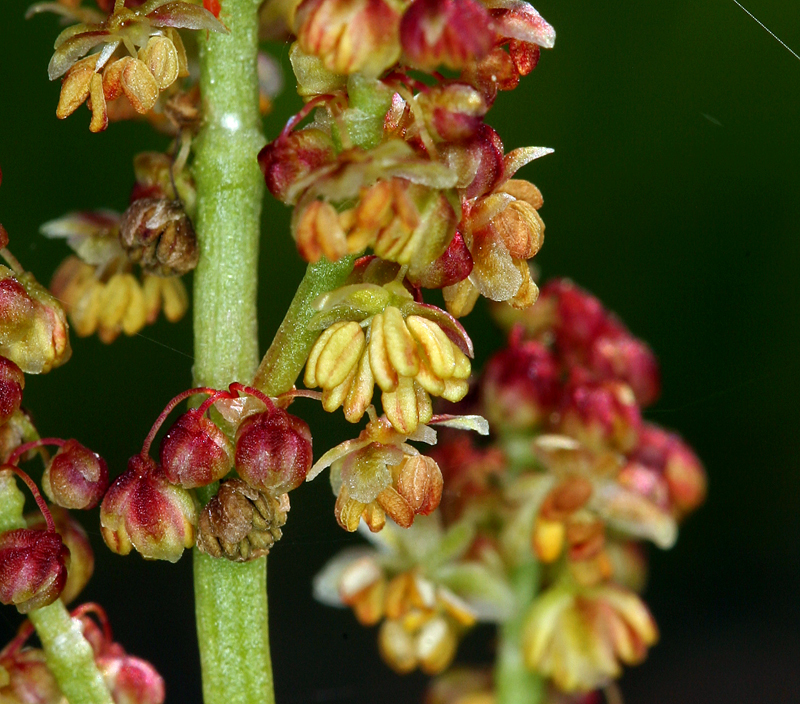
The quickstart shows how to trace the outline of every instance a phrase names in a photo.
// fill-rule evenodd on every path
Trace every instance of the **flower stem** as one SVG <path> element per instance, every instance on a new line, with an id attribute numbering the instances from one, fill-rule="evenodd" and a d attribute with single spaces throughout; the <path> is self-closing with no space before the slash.
<path id="1" fill-rule="evenodd" d="M 72 619 L 62 601 L 58 600 L 49 605 L 29 613 L 29 617 L 44 648 L 48 667 L 53 674 L 62 692 L 71 704 L 112 704 L 113 700 L 101 674 L 96 667 L 91 646 L 83 636 L 80 623 L 77 619 Z"/>
<path id="2" fill-rule="evenodd" d="M 533 560 L 515 567 L 511 577 L 512 585 L 517 597 L 518 613 L 501 625 L 495 672 L 497 704 L 538 704 L 544 700 L 544 681 L 542 677 L 526 668 L 523 657 L 522 644 L 522 636 L 524 625 L 524 615 L 538 590 L 540 575 L 540 567 L 538 561 Z"/>
<path id="3" fill-rule="evenodd" d="M 194 171 L 197 187 L 197 230 L 202 254 L 194 277 L 195 383 L 222 389 L 232 382 L 250 380 L 258 362 L 256 294 L 260 215 L 265 186 L 255 157 L 264 143 L 258 108 L 257 55 L 257 10 L 261 0 L 225 0 L 220 18 L 231 33 L 199 35 L 204 124 L 196 144 Z M 196 619 L 203 677 L 204 704 L 275 704 L 269 645 L 265 557 L 241 565 L 194 552 L 194 571 Z"/>
<path id="4" fill-rule="evenodd" d="M 291 390 L 308 356 L 309 351 L 319 334 L 319 330 L 309 330 L 308 324 L 312 316 L 317 312 L 313 306 L 314 300 L 320 295 L 342 285 L 351 271 L 355 257 L 349 255 L 332 264 L 324 259 L 309 266 L 283 321 L 260 365 L 251 385 L 272 397 Z"/>
<path id="5" fill-rule="evenodd" d="M 113 704 L 113 700 L 95 663 L 92 648 L 84 638 L 78 621 L 71 619 L 63 603 L 58 600 L 53 603 L 28 614 L 42 643 L 47 660 L 47 664 L 62 692 L 71 704 Z M 0 532 L 26 527 L 23 516 L 24 496 L 17 485 L 13 473 L 4 470 L 0 474 Z"/>

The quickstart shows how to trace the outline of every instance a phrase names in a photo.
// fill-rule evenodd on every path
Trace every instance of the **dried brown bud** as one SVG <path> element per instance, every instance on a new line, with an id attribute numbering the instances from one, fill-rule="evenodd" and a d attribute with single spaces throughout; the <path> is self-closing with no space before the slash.
<path id="1" fill-rule="evenodd" d="M 120 225 L 120 241 L 131 260 L 138 262 L 147 273 L 163 276 L 183 275 L 196 267 L 199 256 L 197 240 L 192 224 L 179 201 L 172 201 L 165 199 L 143 198 L 134 202 L 123 215 Z"/>
<path id="2" fill-rule="evenodd" d="M 240 479 L 232 479 L 222 483 L 218 492 L 200 513 L 197 544 L 200 551 L 215 557 L 221 557 L 238 562 L 250 561 L 266 555 L 274 543 L 283 536 L 280 528 L 285 524 L 289 507 L 289 495 L 270 496 L 255 489 Z"/>

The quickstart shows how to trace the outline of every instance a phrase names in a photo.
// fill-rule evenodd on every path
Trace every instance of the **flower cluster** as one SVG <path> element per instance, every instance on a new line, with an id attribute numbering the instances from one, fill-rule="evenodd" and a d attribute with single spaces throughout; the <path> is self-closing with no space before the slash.
<path id="1" fill-rule="evenodd" d="M 109 122 L 110 103 L 122 99 L 126 105 L 116 109 L 123 114 L 130 111 L 144 115 L 154 108 L 162 91 L 172 88 L 178 79 L 189 77 L 187 54 L 177 29 L 200 29 L 212 31 L 226 31 L 223 25 L 208 11 L 189 2 L 169 0 L 149 0 L 134 7 L 127 6 L 124 0 L 119 0 L 110 7 L 102 7 L 108 14 L 80 7 L 72 3 L 37 3 L 30 8 L 28 16 L 50 9 L 79 23 L 66 28 L 56 39 L 55 51 L 48 68 L 49 79 L 63 78 L 56 115 L 61 119 L 68 117 L 83 103 L 88 103 L 92 114 L 90 128 L 93 133 L 105 130 Z M 86 56 L 93 48 L 99 51 Z"/>
<path id="2" fill-rule="evenodd" d="M 65 307 L 75 332 L 81 337 L 96 334 L 104 343 L 110 343 L 121 334 L 134 335 L 146 325 L 154 323 L 162 311 L 167 319 L 173 322 L 182 318 L 188 307 L 188 295 L 180 276 L 195 268 L 199 255 L 197 240 L 189 214 L 194 210 L 194 184 L 186 170 L 176 168 L 172 160 L 160 153 L 141 153 L 134 160 L 136 179 L 129 207 L 121 216 L 113 211 L 76 212 L 46 223 L 41 228 L 44 235 L 53 238 L 65 238 L 75 254 L 65 259 L 53 276 L 50 289 Z M 134 272 L 137 264 L 141 274 L 137 277 Z"/>
<path id="3" fill-rule="evenodd" d="M 401 269 L 374 257 L 367 257 L 357 262 L 348 285 L 322 297 L 315 305 L 319 311 L 310 322 L 310 328 L 323 328 L 308 357 L 304 379 L 306 386 L 323 388 L 323 407 L 330 412 L 342 405 L 346 419 L 352 422 L 360 420 L 372 400 L 375 383 L 382 391 L 381 401 L 384 412 L 397 431 L 409 435 L 433 416 L 431 395 L 458 402 L 468 391 L 467 380 L 471 372 L 472 343 L 461 325 L 451 316 L 436 307 L 417 302 L 411 291 L 396 278 L 380 286 L 390 276 L 397 277 Z"/>
<path id="4" fill-rule="evenodd" d="M 0 474 L 3 494 L 17 498 L 6 504 L 9 515 L 3 517 L 5 532 L 0 533 L 0 602 L 15 605 L 22 614 L 50 603 L 60 597 L 72 599 L 83 588 L 92 571 L 92 556 L 82 531 L 63 508 L 53 517 L 30 477 L 17 467 L 17 463 L 45 445 L 55 445 L 59 448 L 52 460 L 45 455 L 46 465 L 42 480 L 45 493 L 59 507 L 85 509 L 97 505 L 108 484 L 108 469 L 101 458 L 74 440 L 40 439 L 30 417 L 21 407 L 26 374 L 46 373 L 70 359 L 70 348 L 66 318 L 57 300 L 38 284 L 31 274 L 25 271 L 6 247 L 9 238 L 0 225 L 2 240 L 0 253 L 12 268 L 0 267 L 0 461 Z M 22 496 L 15 485 L 14 474 L 26 483 L 32 492 L 42 512 L 43 520 L 30 519 L 27 526 L 21 516 Z M 15 521 L 12 509 L 13 503 L 20 516 Z"/>
<path id="5" fill-rule="evenodd" d="M 163 704 L 165 697 L 165 689 L 163 680 L 150 663 L 127 653 L 120 644 L 114 641 L 104 610 L 98 604 L 86 603 L 74 610 L 71 615 L 79 624 L 85 638 L 91 646 L 94 661 L 114 701 L 135 704 Z M 66 701 L 54 676 L 48 666 L 45 654 L 41 649 L 24 645 L 34 630 L 28 621 L 21 626 L 19 633 L 0 653 L 0 698 L 5 702 L 13 703 L 34 702 L 51 703 Z"/>
<path id="6" fill-rule="evenodd" d="M 280 536 L 289 508 L 288 492 L 302 484 L 312 464 L 311 435 L 307 425 L 268 397 L 251 388 L 234 383 L 227 392 L 204 388 L 189 390 L 173 399 L 154 425 L 140 453 L 131 458 L 127 470 L 116 479 L 102 501 L 100 516 L 102 536 L 111 550 L 124 556 L 134 549 L 146 558 L 177 561 L 185 549 L 197 545 L 202 552 L 235 561 L 249 561 L 265 555 Z M 199 394 L 209 395 L 202 405 L 181 415 L 162 438 L 158 463 L 149 456 L 150 445 L 172 409 L 186 398 Z M 200 510 L 195 490 L 222 480 L 217 494 Z M 226 417 L 227 433 L 206 415 L 214 405 Z"/>
<path id="7" fill-rule="evenodd" d="M 664 549 L 674 545 L 678 525 L 705 497 L 705 475 L 698 458 L 678 436 L 643 420 L 641 410 L 656 400 L 660 389 L 658 365 L 651 351 L 594 297 L 564 279 L 546 284 L 536 305 L 522 312 L 501 304 L 496 317 L 511 328 L 508 347 L 495 354 L 459 410 L 486 415 L 493 433 L 490 445 L 478 445 L 466 435 L 448 436 L 426 458 L 436 467 L 438 508 L 427 520 L 445 532 L 437 536 L 397 537 L 394 529 L 378 554 L 347 553 L 327 566 L 319 583 L 334 582 L 337 592 L 318 590 L 322 600 L 351 606 L 362 623 L 375 623 L 385 617 L 379 636 L 381 651 L 389 665 L 401 672 L 418 667 L 439 673 L 453 658 L 458 637 L 471 625 L 449 598 L 448 589 L 472 604 L 462 591 L 465 585 L 494 605 L 505 604 L 504 612 L 495 618 L 473 613 L 473 620 L 520 621 L 519 656 L 530 670 L 548 678 L 555 688 L 552 701 L 563 701 L 556 692 L 585 693 L 607 685 L 621 673 L 621 665 L 639 663 L 657 638 L 656 624 L 637 592 L 644 584 L 645 560 L 638 542 L 647 540 Z M 400 453 L 370 427 L 331 473 L 335 489 L 351 503 L 354 490 L 374 493 L 398 486 Z M 494 702 L 491 686 L 464 674 L 432 689 L 432 701 L 472 702 L 470 692 Z M 540 591 L 532 601 L 520 600 L 519 575 L 540 574 L 526 589 Z M 425 623 L 440 618 L 439 639 L 421 635 Z M 357 508 L 371 529 L 371 514 L 363 501 Z M 455 550 L 454 531 L 466 536 Z M 453 548 L 446 559 L 430 556 Z M 422 644 L 434 644 L 429 660 Z"/>
<path id="8" fill-rule="evenodd" d="M 3 342 L 0 363 L 0 497 L 3 506 L 0 539 L 0 601 L 26 614 L 60 602 L 68 603 L 75 599 L 87 584 L 94 570 L 94 556 L 85 531 L 67 509 L 93 509 L 100 501 L 109 485 L 109 475 L 105 460 L 75 440 L 40 438 L 27 413 L 21 409 L 25 373 L 44 373 L 68 360 L 70 350 L 66 318 L 58 302 L 25 271 L 6 248 L 9 239 L 1 225 L 2 254 L 12 269 L 3 268 L 0 297 L 0 338 Z M 127 654 L 112 638 L 101 607 L 86 604 L 72 612 L 91 647 L 94 663 L 114 701 L 136 704 L 163 704 L 164 683 L 151 665 Z M 45 651 L 24 646 L 34 629 L 27 620 L 20 628 L 19 635 L 0 651 L 0 700 L 11 703 L 66 701 Z M 22 460 L 29 460 L 39 452 L 45 463 L 41 484 L 52 505 L 48 507 L 32 479 L 16 465 Z M 40 512 L 23 517 L 24 498 L 18 488 L 15 477 L 23 481 L 33 494 Z M 93 612 L 100 617 L 101 629 L 87 616 Z M 59 448 L 51 458 L 44 449 L 47 445 Z M 70 634 L 60 634 L 68 641 Z"/>
<path id="9" fill-rule="evenodd" d="M 525 147 L 506 153 L 499 135 L 483 121 L 499 90 L 509 90 L 536 65 L 540 48 L 554 45 L 554 29 L 527 3 L 462 0 L 391 3 L 380 0 L 305 0 L 287 4 L 285 22 L 297 38 L 289 52 L 301 95 L 309 101 L 275 141 L 263 149 L 258 157 L 270 192 L 293 208 L 292 229 L 300 254 L 311 263 L 323 256 L 331 260 L 370 250 L 382 260 L 399 264 L 412 287 L 443 289 L 449 311 L 458 317 L 470 312 L 479 294 L 523 308 L 532 305 L 538 293 L 526 263 L 542 246 L 544 225 L 538 213 L 543 198 L 534 184 L 513 178 L 519 168 L 551 150 Z M 429 73 L 434 85 L 415 79 L 410 71 Z M 441 65 L 459 74 L 450 80 L 435 71 Z M 314 121 L 302 129 L 293 129 L 314 109 Z"/>
<path id="10" fill-rule="evenodd" d="M 396 672 L 406 673 L 418 668 L 429 674 L 436 674 L 448 667 L 454 658 L 460 637 L 479 621 L 498 623 L 511 616 L 514 599 L 513 594 L 492 565 L 469 551 L 475 537 L 474 527 L 467 522 L 456 523 L 444 530 L 438 513 L 418 521 L 406 530 L 388 527 L 378 534 L 367 533 L 375 547 L 350 549 L 333 559 L 315 579 L 314 590 L 316 598 L 329 605 L 351 607 L 362 626 L 381 624 L 378 636 L 381 655 Z"/>

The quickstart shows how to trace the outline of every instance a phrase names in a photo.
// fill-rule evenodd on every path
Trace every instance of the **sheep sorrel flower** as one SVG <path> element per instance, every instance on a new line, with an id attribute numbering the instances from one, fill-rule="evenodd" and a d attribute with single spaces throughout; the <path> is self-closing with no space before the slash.
<path id="1" fill-rule="evenodd" d="M 43 489 L 50 499 L 59 506 L 75 509 L 89 509 L 95 507 L 103 497 L 109 485 L 108 469 L 105 460 L 98 455 L 74 440 L 67 440 L 60 448 L 46 468 L 42 480 Z"/>
<path id="2" fill-rule="evenodd" d="M 69 552 L 59 535 L 53 530 L 44 530 L 19 529 L 0 534 L 0 602 L 7 604 L 14 604 L 22 614 L 51 603 L 59 597 L 67 581 L 67 564 L 69 560 Z"/>
<path id="3" fill-rule="evenodd" d="M 161 91 L 170 88 L 178 78 L 189 76 L 186 51 L 176 28 L 226 31 L 223 25 L 208 11 L 191 3 L 173 0 L 151 0 L 138 7 L 130 8 L 123 2 L 116 2 L 107 17 L 86 16 L 77 11 L 60 13 L 80 22 L 63 31 L 56 40 L 54 53 L 47 70 L 51 80 L 64 76 L 56 115 L 63 120 L 89 99 L 92 113 L 90 131 L 102 132 L 108 125 L 107 103 L 124 96 L 136 113 L 146 113 L 154 107 Z M 29 15 L 53 7 L 43 3 L 33 7 Z M 102 44 L 100 52 L 82 58 L 88 51 Z M 130 55 L 117 56 L 117 51 L 122 46 Z"/>
<path id="4" fill-rule="evenodd" d="M 114 210 L 73 211 L 40 227 L 72 249 L 44 291 L 8 251 L 8 235 L 0 228 L 0 359 L 0 470 L 8 469 L 30 486 L 43 516 L 26 518 L 14 475 L 0 471 L 0 600 L 31 614 L 0 655 L 0 702 L 163 704 L 166 687 L 155 669 L 115 643 L 104 610 L 94 603 L 66 612 L 95 566 L 88 539 L 66 509 L 98 509 L 102 537 L 112 552 L 175 562 L 191 547 L 204 696 L 209 704 L 274 702 L 268 636 L 265 557 L 282 537 L 291 507 L 308 494 L 300 487 L 330 467 L 333 515 L 341 528 L 371 542 L 334 557 L 314 581 L 314 596 L 327 604 L 350 607 L 360 624 L 376 627 L 379 653 L 393 671 L 442 675 L 426 697 L 427 704 L 598 704 L 591 690 L 606 686 L 609 700 L 622 665 L 640 662 L 657 637 L 656 625 L 639 596 L 647 568 L 641 543 L 670 548 L 680 524 L 705 498 L 705 476 L 699 460 L 679 437 L 644 421 L 642 411 L 660 395 L 660 376 L 654 353 L 595 298 L 564 279 L 538 287 L 532 259 L 544 244 L 543 195 L 522 170 L 552 149 L 510 146 L 488 122 L 499 91 L 512 91 L 556 41 L 553 27 L 524 0 L 56 0 L 34 4 L 29 14 L 52 11 L 71 24 L 57 37 L 48 75 L 62 80 L 56 116 L 64 119 L 86 103 L 93 133 L 117 120 L 139 118 L 172 140 L 163 151 L 136 154 L 127 205 Z M 70 356 L 67 318 L 76 334 L 110 342 L 165 317 L 174 322 L 187 312 L 190 298 L 181 277 L 193 272 L 194 387 L 169 400 L 124 470 L 110 485 L 107 463 L 77 441 L 41 437 L 21 405 L 26 373 L 47 372 Z M 258 233 L 264 187 L 292 209 L 289 234 L 308 268 L 274 340 L 258 365 Z M 287 54 L 303 106 L 267 144 L 261 119 L 284 83 L 277 64 L 258 49 L 267 38 L 290 43 Z M 489 299 L 509 342 L 476 375 L 473 342 L 461 321 L 482 297 Z M 312 428 L 293 406 L 312 401 L 363 426 L 313 459 Z M 497 627 L 497 669 L 447 672 L 463 637 L 480 622 Z M 52 516 L 32 480 L 15 465 L 41 457 L 43 491 L 56 505 Z M 24 647 L 35 630 L 43 651 Z"/>
<path id="5" fill-rule="evenodd" d="M 395 280 L 381 286 L 370 282 L 373 273 L 369 264 L 354 273 L 354 279 L 359 281 L 324 296 L 316 302 L 319 312 L 311 321 L 312 327 L 325 328 L 309 353 L 304 380 L 307 387 L 320 386 L 323 390 L 323 407 L 330 412 L 343 405 L 346 419 L 354 423 L 359 420 L 371 402 L 374 384 L 382 390 L 381 401 L 385 415 L 399 432 L 408 435 L 431 419 L 433 412 L 430 395 L 438 396 L 454 402 L 463 398 L 468 389 L 467 380 L 471 371 L 472 343 L 461 325 L 445 312 L 433 306 L 417 303 L 408 289 Z M 382 278 L 387 272 L 377 270 L 376 274 Z"/>
<path id="6" fill-rule="evenodd" d="M 176 562 L 185 549 L 194 546 L 197 511 L 195 500 L 187 490 L 169 483 L 162 468 L 147 456 L 137 455 L 130 459 L 128 468 L 111 486 L 101 504 L 100 519 L 103 539 L 112 551 L 125 556 L 134 548 L 146 559 L 160 559 Z"/>

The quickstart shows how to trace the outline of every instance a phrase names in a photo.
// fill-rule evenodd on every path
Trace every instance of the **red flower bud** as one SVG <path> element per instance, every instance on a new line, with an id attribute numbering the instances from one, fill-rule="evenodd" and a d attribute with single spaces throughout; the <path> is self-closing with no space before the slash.
<path id="1" fill-rule="evenodd" d="M 97 658 L 96 662 L 111 693 L 113 700 L 118 704 L 163 704 L 165 697 L 165 689 L 163 679 L 151 664 L 141 659 L 123 653 L 122 655 L 115 654 L 103 655 Z"/>
<path id="2" fill-rule="evenodd" d="M 244 420 L 237 430 L 235 458 L 236 469 L 240 476 L 253 487 L 271 495 L 281 494 L 296 488 L 302 484 L 312 464 L 312 440 L 310 430 L 305 422 L 281 409 L 277 409 L 250 416 Z"/>
<path id="3" fill-rule="evenodd" d="M 67 580 L 67 564 L 69 560 L 69 551 L 55 531 L 45 530 L 19 529 L 0 534 L 0 602 L 15 605 L 20 613 L 25 613 L 54 602 L 59 596 Z"/>
<path id="4" fill-rule="evenodd" d="M 442 65 L 458 71 L 469 63 L 486 55 L 492 47 L 494 30 L 491 16 L 481 3 L 474 0 L 414 0 L 403 16 L 400 26 L 401 41 L 406 62 L 419 69 L 432 70 Z"/>
<path id="5" fill-rule="evenodd" d="M 65 314 L 57 300 L 28 273 L 16 275 L 4 266 L 0 266 L 0 353 L 15 363 L 25 373 L 45 373 L 67 361 L 71 354 Z"/>
<path id="6" fill-rule="evenodd" d="M 335 152 L 332 138 L 319 129 L 307 128 L 280 137 L 263 148 L 258 155 L 258 161 L 268 188 L 273 196 L 287 203 L 287 193 L 291 186 L 317 168 L 334 160 Z"/>
<path id="7" fill-rule="evenodd" d="M 555 409 L 560 389 L 558 365 L 554 356 L 545 346 L 535 341 L 525 341 L 511 346 L 494 355 L 487 364 L 482 383 L 483 402 L 488 420 L 501 429 L 520 430 L 532 429 L 544 423 L 551 412 Z"/>
<path id="8" fill-rule="evenodd" d="M 556 342 L 564 353 L 579 353 L 582 357 L 589 346 L 605 329 L 609 316 L 602 304 L 598 299 L 566 279 L 556 279 L 543 286 L 540 297 L 540 305 L 552 299 L 555 307 L 555 326 Z"/>
<path id="9" fill-rule="evenodd" d="M 16 364 L 7 358 L 0 356 L 0 425 L 5 424 L 12 415 L 20 408 L 22 397 L 22 391 L 25 385 L 24 374 Z"/>
<path id="10" fill-rule="evenodd" d="M 706 474 L 702 464 L 690 447 L 676 434 L 652 424 L 645 424 L 640 434 L 639 443 L 631 457 L 638 462 L 654 468 L 662 474 L 669 489 L 670 499 L 679 515 L 685 515 L 698 507 L 705 499 L 707 488 Z"/>
<path id="11" fill-rule="evenodd" d="M 57 505 L 72 509 L 89 509 L 95 507 L 103 497 L 109 485 L 109 475 L 106 462 L 98 455 L 76 441 L 71 439 L 66 441 L 53 458 L 43 474 L 42 485 L 47 496 Z"/>
<path id="12" fill-rule="evenodd" d="M 594 340 L 588 352 L 588 367 L 602 380 L 618 379 L 627 383 L 632 389 L 640 406 L 645 407 L 655 402 L 660 394 L 660 371 L 657 359 L 646 343 L 633 337 L 626 332 L 615 335 L 604 335 Z"/>
<path id="13" fill-rule="evenodd" d="M 56 529 L 68 550 L 70 556 L 67 573 L 67 580 L 60 597 L 64 603 L 69 603 L 75 599 L 84 588 L 93 574 L 94 566 L 94 555 L 86 532 L 77 520 L 65 509 L 58 506 L 51 506 L 50 510 Z M 45 530 L 47 526 L 44 516 L 39 512 L 25 516 L 27 527 L 31 529 Z"/>
<path id="14" fill-rule="evenodd" d="M 610 448 L 623 452 L 628 452 L 636 446 L 642 423 L 640 412 L 630 387 L 623 383 L 611 381 L 595 383 L 581 379 L 578 383 L 573 382 L 565 393 L 561 419 L 561 431 L 575 438 L 589 448 L 600 451 Z"/>
<path id="15" fill-rule="evenodd" d="M 162 468 L 147 456 L 137 455 L 130 459 L 127 471 L 118 477 L 107 493 L 101 505 L 100 518 L 103 538 L 111 550 L 125 556 L 134 548 L 147 559 L 163 559 L 176 563 L 185 549 L 193 546 L 195 539 L 195 527 L 197 520 L 197 510 L 193 497 L 186 489 L 169 483 Z"/>
<path id="16" fill-rule="evenodd" d="M 160 459 L 167 479 L 173 484 L 178 484 L 188 489 L 207 485 L 224 477 L 233 467 L 234 449 L 230 440 L 218 426 L 195 408 L 180 416 L 163 439 L 160 448 Z"/>
<path id="17" fill-rule="evenodd" d="M 41 649 L 27 648 L 3 655 L 0 659 L 0 673 L 5 671 L 7 678 L 4 683 L 0 677 L 0 701 L 6 704 L 39 704 L 63 701 L 63 696 L 53 675 L 47 666 L 45 654 Z"/>

